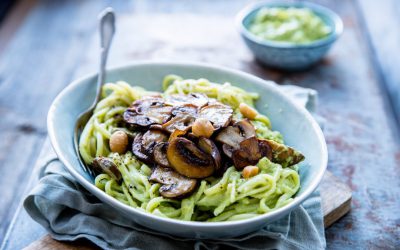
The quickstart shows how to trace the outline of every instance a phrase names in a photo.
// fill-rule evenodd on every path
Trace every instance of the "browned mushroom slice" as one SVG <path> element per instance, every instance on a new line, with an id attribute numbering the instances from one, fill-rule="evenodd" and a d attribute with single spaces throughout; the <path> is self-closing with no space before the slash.
<path id="1" fill-rule="evenodd" d="M 219 151 L 216 145 L 209 139 L 204 137 L 200 137 L 198 141 L 198 144 L 200 148 L 201 149 L 208 154 L 211 155 L 214 161 L 214 165 L 216 170 L 220 169 L 221 165 L 221 156 Z"/>
<path id="2" fill-rule="evenodd" d="M 174 106 L 171 112 L 173 116 L 186 115 L 192 115 L 190 116 L 196 117 L 198 112 L 198 107 L 192 104 L 183 104 L 185 105 Z"/>
<path id="3" fill-rule="evenodd" d="M 131 107 L 128 108 L 124 113 L 123 118 L 125 122 L 132 125 L 143 126 L 148 126 L 154 124 L 162 124 L 170 119 L 171 115 L 172 106 L 166 105 L 163 99 L 159 98 L 144 98 L 146 99 L 141 99 L 134 102 Z"/>
<path id="4" fill-rule="evenodd" d="M 241 135 L 246 139 L 251 137 L 256 136 L 256 131 L 254 127 L 249 121 L 250 120 L 245 119 L 235 123 L 233 126 L 239 128 Z"/>
<path id="5" fill-rule="evenodd" d="M 262 157 L 258 141 L 256 137 L 250 137 L 250 138 L 243 140 L 240 144 L 240 149 L 233 151 L 232 155 L 232 159 L 236 168 L 238 169 L 242 169 L 247 166 L 257 164 L 257 163 Z"/>
<path id="6" fill-rule="evenodd" d="M 264 140 L 260 139 L 258 139 L 259 146 L 262 157 L 266 157 L 270 160 L 272 160 L 272 150 L 268 142 Z"/>
<path id="7" fill-rule="evenodd" d="M 143 115 L 137 114 L 135 110 L 129 108 L 124 112 L 123 117 L 124 121 L 129 124 L 133 125 L 142 126 L 147 126 L 152 124 L 157 123 L 157 121 L 145 115 Z"/>
<path id="8" fill-rule="evenodd" d="M 234 149 L 238 149 L 239 147 L 240 142 L 242 142 L 245 138 L 242 136 L 238 127 L 228 126 L 230 127 L 225 128 L 220 132 L 218 134 L 215 139 L 217 141 L 225 144 L 228 145 Z"/>
<path id="9" fill-rule="evenodd" d="M 169 163 L 167 157 L 167 153 L 168 143 L 163 142 L 158 144 L 154 147 L 153 157 L 155 162 L 160 165 L 164 167 L 169 167 Z"/>
<path id="10" fill-rule="evenodd" d="M 244 140 L 256 136 L 255 127 L 247 120 L 242 120 L 238 122 L 236 122 L 233 126 L 229 126 L 221 130 L 216 137 L 216 141 L 223 143 L 222 148 L 224 152 L 227 156 L 231 158 L 233 150 L 239 149 L 239 144 Z"/>
<path id="11" fill-rule="evenodd" d="M 213 125 L 215 129 L 219 129 L 219 128 L 228 126 L 232 118 L 233 111 L 231 107 L 221 104 L 218 103 L 210 105 L 204 107 L 200 109 L 199 117 L 204 118 L 210 121 Z"/>
<path id="12" fill-rule="evenodd" d="M 96 157 L 93 161 L 93 165 L 96 170 L 103 173 L 107 174 L 112 178 L 119 182 L 122 180 L 122 176 L 116 165 L 111 159 L 104 157 L 99 156 L 101 157 Z"/>
<path id="13" fill-rule="evenodd" d="M 265 140 L 268 144 L 270 147 L 272 151 L 272 161 L 280 164 L 284 167 L 286 167 L 294 165 L 300 162 L 305 158 L 303 154 L 302 154 L 298 151 L 290 147 L 283 144 L 278 143 L 272 140 Z"/>
<path id="14" fill-rule="evenodd" d="M 167 168 L 156 166 L 153 171 L 149 179 L 150 181 L 157 182 L 163 184 L 159 189 L 160 195 L 166 198 L 182 198 L 192 193 L 195 189 L 197 185 L 197 180 L 188 178 L 178 173 L 171 168 Z"/>
<path id="15" fill-rule="evenodd" d="M 163 98 L 162 97 L 152 96 L 145 96 L 140 99 L 137 100 L 132 103 L 131 108 L 134 108 L 138 113 L 142 113 L 146 111 L 148 108 L 153 107 L 164 105 L 165 102 Z"/>
<path id="16" fill-rule="evenodd" d="M 140 159 L 148 163 L 152 161 L 154 148 L 157 144 L 168 141 L 168 137 L 163 131 L 157 130 L 148 130 L 146 133 L 142 134 L 141 133 L 136 136 L 133 143 L 132 147 L 132 151 L 136 157 L 137 156 Z"/>
<path id="17" fill-rule="evenodd" d="M 232 157 L 233 163 L 236 169 L 241 170 L 247 166 L 252 165 L 252 163 L 250 163 L 247 157 L 248 155 L 246 152 L 240 149 L 237 149 L 239 150 L 235 150 L 232 154 Z"/>
<path id="18" fill-rule="evenodd" d="M 212 175 L 215 169 L 214 165 L 214 161 L 211 155 L 208 154 L 197 148 L 195 144 L 191 141 L 187 139 L 182 137 L 178 137 L 170 142 L 167 151 L 167 157 L 171 167 L 175 169 L 179 173 L 190 178 L 204 178 Z"/>
<path id="19" fill-rule="evenodd" d="M 208 104 L 209 99 L 205 94 L 199 93 L 192 93 L 187 95 L 179 94 L 174 94 L 166 97 L 166 102 L 175 106 L 177 105 L 188 104 L 192 104 L 200 108 Z"/>
<path id="20" fill-rule="evenodd" d="M 132 144 L 132 153 L 139 159 L 145 162 L 145 163 L 149 163 L 151 159 L 151 157 L 147 154 L 146 153 L 142 147 L 142 141 L 143 135 L 144 134 L 140 133 L 134 138 L 134 140 Z"/>
<path id="21" fill-rule="evenodd" d="M 190 129 L 195 120 L 194 116 L 183 114 L 182 115 L 176 116 L 169 121 L 165 123 L 162 125 L 163 129 L 171 133 L 172 133 L 176 130 L 181 130 L 186 131 Z"/>
<path id="22" fill-rule="evenodd" d="M 153 124 L 149 126 L 149 129 L 159 130 L 163 130 L 163 128 L 161 124 Z"/>
<path id="23" fill-rule="evenodd" d="M 147 155 L 148 155 L 152 158 L 154 150 L 154 148 L 157 144 L 165 142 L 168 140 L 168 136 L 162 131 L 158 130 L 149 130 L 143 135 L 142 140 L 142 147 Z"/>
<path id="24" fill-rule="evenodd" d="M 151 152 L 155 145 L 156 144 L 163 142 L 165 142 L 168 140 L 168 136 L 162 131 L 160 130 L 148 130 L 143 136 L 143 146 L 146 151 Z"/>
<path id="25" fill-rule="evenodd" d="M 227 156 L 230 158 L 232 157 L 233 151 L 236 151 L 234 150 L 239 149 L 237 148 L 235 149 L 235 148 L 227 144 L 223 144 L 222 146 L 222 150 L 225 154 Z"/>

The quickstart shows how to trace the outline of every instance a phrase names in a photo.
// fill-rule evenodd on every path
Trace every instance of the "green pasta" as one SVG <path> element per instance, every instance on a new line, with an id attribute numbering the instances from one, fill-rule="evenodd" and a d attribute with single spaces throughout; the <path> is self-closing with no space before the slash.
<path id="1" fill-rule="evenodd" d="M 152 171 L 150 167 L 140 161 L 130 152 L 122 154 L 111 153 L 109 146 L 109 139 L 114 130 L 122 130 L 132 134 L 123 126 L 122 115 L 126 108 L 130 106 L 132 102 L 144 96 L 156 94 L 139 87 L 133 87 L 124 82 L 105 84 L 102 91 L 102 99 L 97 105 L 93 115 L 83 130 L 79 143 L 79 149 L 85 164 L 91 164 L 96 156 L 106 156 L 111 158 L 118 168 L 122 176 L 121 185 L 116 181 L 106 174 L 99 174 L 95 179 L 95 185 L 109 195 L 125 204 L 158 216 L 182 220 L 205 221 L 227 221 L 247 219 L 258 215 L 272 211 L 288 204 L 300 187 L 300 179 L 296 167 L 283 167 L 265 157 L 260 160 L 257 165 L 260 170 L 259 174 L 248 179 L 242 178 L 241 172 L 232 167 L 228 168 L 220 178 L 211 177 L 201 180 L 200 184 L 194 193 L 182 200 L 164 198 L 159 193 L 160 184 L 151 182 L 148 179 Z M 185 80 L 177 76 L 169 75 L 163 81 L 164 95 L 179 93 L 202 93 L 232 107 L 235 111 L 235 116 L 240 116 L 238 109 L 240 103 L 245 103 L 253 107 L 258 96 L 226 83 L 222 85 L 210 82 L 205 79 L 194 80 L 190 79 Z M 270 120 L 265 115 L 258 115 L 252 122 L 256 129 L 257 137 L 276 141 L 282 144 L 283 140 L 279 132 L 271 130 Z"/>

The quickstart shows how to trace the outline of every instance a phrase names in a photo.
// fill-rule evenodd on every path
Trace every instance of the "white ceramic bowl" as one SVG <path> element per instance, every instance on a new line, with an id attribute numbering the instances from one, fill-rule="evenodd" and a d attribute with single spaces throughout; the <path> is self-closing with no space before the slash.
<path id="1" fill-rule="evenodd" d="M 246 220 L 223 222 L 200 222 L 184 221 L 159 217 L 141 211 L 126 205 L 111 197 L 96 187 L 93 183 L 93 179 L 84 172 L 73 145 L 73 137 L 74 125 L 78 115 L 89 107 L 94 98 L 96 75 L 94 74 L 81 78 L 73 82 L 57 96 L 50 108 L 47 122 L 50 139 L 55 151 L 66 168 L 79 183 L 101 200 L 116 209 L 109 213 L 123 214 L 127 219 L 154 230 L 181 237 L 200 238 L 211 238 L 232 237 L 258 230 L 268 223 L 272 222 L 286 215 L 299 206 L 317 187 L 324 173 L 327 163 L 327 148 L 321 129 L 308 112 L 303 108 L 297 106 L 283 94 L 279 90 L 275 84 L 242 72 L 219 67 L 202 64 L 184 63 L 168 63 L 142 62 L 107 70 L 107 81 L 112 82 L 123 80 L 133 85 L 143 86 L 147 89 L 161 91 L 161 83 L 164 76 L 168 74 L 176 74 L 186 78 L 206 78 L 213 82 L 223 83 L 228 82 L 252 92 L 260 93 L 260 99 L 257 103 L 257 108 L 260 112 L 269 116 L 275 130 L 279 130 L 283 134 L 286 143 L 298 149 L 306 156 L 306 160 L 300 165 L 301 188 L 291 203 L 275 211 Z"/>

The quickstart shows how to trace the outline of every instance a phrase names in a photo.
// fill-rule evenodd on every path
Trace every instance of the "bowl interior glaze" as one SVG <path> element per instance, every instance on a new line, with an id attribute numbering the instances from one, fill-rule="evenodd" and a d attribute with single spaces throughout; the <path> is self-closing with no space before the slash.
<path id="1" fill-rule="evenodd" d="M 322 132 L 318 125 L 307 111 L 303 107 L 298 107 L 290 100 L 272 83 L 242 72 L 219 67 L 202 64 L 184 63 L 170 63 L 142 62 L 107 70 L 107 82 L 113 82 L 122 80 L 134 85 L 141 86 L 149 90 L 161 91 L 161 83 L 164 76 L 168 74 L 176 74 L 186 78 L 206 78 L 213 82 L 223 83 L 229 82 L 246 90 L 259 93 L 261 97 L 257 103 L 257 109 L 270 117 L 274 129 L 280 131 L 283 135 L 287 144 L 298 149 L 306 156 L 306 160 L 300 165 L 301 188 L 291 203 L 284 207 L 264 215 L 242 221 L 220 222 L 190 222 L 158 217 L 130 207 L 109 196 L 94 186 L 92 178 L 83 171 L 80 162 L 73 145 L 73 134 L 75 122 L 79 114 L 89 107 L 95 96 L 96 75 L 93 74 L 74 81 L 57 96 L 50 108 L 47 122 L 50 139 L 54 149 L 68 171 L 76 178 L 79 183 L 101 200 L 116 208 L 109 213 L 124 214 L 129 220 L 154 230 L 183 237 L 200 238 L 210 238 L 231 237 L 257 230 L 266 224 L 282 217 L 301 204 L 315 189 L 323 176 L 327 163 L 327 148 Z"/>

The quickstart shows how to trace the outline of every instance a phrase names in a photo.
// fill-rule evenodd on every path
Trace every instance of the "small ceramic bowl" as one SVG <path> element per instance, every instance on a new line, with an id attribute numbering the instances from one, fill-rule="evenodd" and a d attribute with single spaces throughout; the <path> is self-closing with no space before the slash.
<path id="1" fill-rule="evenodd" d="M 251 92 L 257 92 L 261 95 L 255 106 L 260 112 L 269 116 L 274 129 L 279 131 L 283 134 L 286 144 L 294 147 L 302 152 L 306 158 L 299 166 L 299 171 L 301 187 L 291 202 L 283 207 L 262 215 L 252 218 L 238 221 L 210 222 L 185 221 L 160 217 L 129 206 L 108 195 L 95 186 L 93 178 L 84 171 L 74 148 L 73 140 L 74 126 L 78 115 L 89 107 L 94 99 L 96 91 L 96 73 L 74 81 L 57 96 L 50 108 L 47 121 L 49 136 L 54 149 L 58 156 L 72 176 L 85 188 L 104 202 L 114 208 L 108 211 L 116 216 L 122 216 L 130 221 L 157 231 L 181 237 L 196 238 L 208 238 L 233 237 L 254 231 L 286 215 L 299 206 L 316 188 L 321 180 L 327 165 L 327 147 L 321 129 L 309 113 L 302 107 L 298 106 L 281 92 L 275 84 L 242 72 L 219 67 L 202 64 L 184 63 L 165 63 L 149 62 L 147 63 L 137 63 L 111 69 L 107 71 L 107 82 L 125 81 L 134 86 L 140 86 L 152 91 L 161 91 L 161 84 L 164 76 L 170 74 L 176 74 L 186 78 L 196 79 L 205 77 L 211 81 L 220 83 L 229 82 Z"/>
<path id="2" fill-rule="evenodd" d="M 286 3 L 271 3 L 259 2 L 243 9 L 237 16 L 237 25 L 242 36 L 245 42 L 254 55 L 261 63 L 271 67 L 287 70 L 300 70 L 305 69 L 311 66 L 321 59 L 327 52 L 343 31 L 343 23 L 340 17 L 332 11 L 322 6 L 306 2 Z M 324 21 L 327 25 L 331 27 L 332 32 L 326 37 L 307 44 L 295 44 L 286 42 L 268 41 L 258 37 L 250 32 L 248 28 L 258 11 L 264 7 L 281 7 L 285 8 L 294 7 L 305 7 L 310 9 Z"/>

